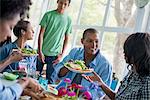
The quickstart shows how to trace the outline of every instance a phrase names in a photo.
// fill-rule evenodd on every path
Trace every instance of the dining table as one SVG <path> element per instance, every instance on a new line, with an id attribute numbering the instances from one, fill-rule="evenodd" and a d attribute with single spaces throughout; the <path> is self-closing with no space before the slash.
<path id="1" fill-rule="evenodd" d="M 38 95 L 39 99 L 40 100 L 62 100 L 62 98 L 56 95 L 51 93 L 46 93 L 45 91 L 44 96 L 39 97 L 41 96 L 37 93 L 34 93 Z M 0 74 L 0 79 L 4 86 L 7 87 L 12 85 L 16 83 L 18 81 L 16 80 L 9 80 L 5 79 L 3 74 L 1 72 Z M 27 100 L 25 99 L 21 99 L 23 96 L 23 98 L 25 97 L 29 97 L 32 98 L 28 100 L 37 100 L 27 95 L 22 94 L 20 98 L 20 100 Z M 55 87 L 55 85 L 49 84 L 51 88 L 52 86 L 52 88 Z M 30 91 L 29 90 L 29 92 L 30 92 Z"/>

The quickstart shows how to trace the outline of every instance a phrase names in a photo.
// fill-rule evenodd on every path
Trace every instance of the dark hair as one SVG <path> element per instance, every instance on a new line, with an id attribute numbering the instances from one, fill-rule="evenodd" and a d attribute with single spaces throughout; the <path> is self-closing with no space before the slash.
<path id="1" fill-rule="evenodd" d="M 129 65 L 133 65 L 131 64 L 135 65 L 135 68 L 137 72 L 140 76 L 146 76 L 150 74 L 150 34 L 146 33 L 135 33 L 131 35 L 127 38 L 127 39 L 124 44 L 124 51 L 125 55 L 127 58 L 127 63 L 129 63 Z"/>
<path id="2" fill-rule="evenodd" d="M 70 5 L 71 1 L 71 0 L 68 0 Z"/>
<path id="3" fill-rule="evenodd" d="M 71 1 L 71 0 L 68 0 L 70 5 Z M 58 2 L 60 0 L 57 0 L 57 4 Z"/>
<path id="4" fill-rule="evenodd" d="M 16 14 L 20 14 L 21 19 L 22 18 L 26 16 L 27 12 L 28 11 L 31 4 L 31 0 L 0 0 L 0 4 L 1 8 L 0 6 L 1 10 L 0 19 L 5 20 L 11 19 L 15 17 Z"/>
<path id="5" fill-rule="evenodd" d="M 13 30 L 15 36 L 18 37 L 22 36 L 22 30 L 25 31 L 27 31 L 28 25 L 29 24 L 31 23 L 28 21 L 20 20 L 16 25 Z"/>
<path id="6" fill-rule="evenodd" d="M 97 35 L 98 31 L 96 29 L 92 28 L 90 28 L 86 29 L 83 33 L 83 37 L 82 37 L 84 40 L 87 35 L 87 33 L 96 33 Z"/>

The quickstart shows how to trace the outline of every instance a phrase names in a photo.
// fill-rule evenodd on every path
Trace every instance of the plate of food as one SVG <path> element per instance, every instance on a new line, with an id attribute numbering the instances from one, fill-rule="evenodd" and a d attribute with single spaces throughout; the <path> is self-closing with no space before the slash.
<path id="1" fill-rule="evenodd" d="M 37 56 L 38 55 L 36 50 L 28 48 L 22 48 L 21 51 L 24 57 L 25 56 Z"/>
<path id="2" fill-rule="evenodd" d="M 85 62 L 81 60 L 76 60 L 74 61 L 69 61 L 64 64 L 64 66 L 70 70 L 71 71 L 78 73 L 90 73 L 94 71 L 94 69 L 86 67 Z"/>
<path id="3" fill-rule="evenodd" d="M 19 76 L 11 73 L 5 72 L 4 71 L 3 75 L 5 79 L 12 81 L 16 80 Z"/>
<path id="4" fill-rule="evenodd" d="M 26 77 L 27 75 L 27 73 L 25 71 L 21 70 L 14 70 L 13 69 L 12 74 L 17 75 L 18 75 L 18 78 Z"/>

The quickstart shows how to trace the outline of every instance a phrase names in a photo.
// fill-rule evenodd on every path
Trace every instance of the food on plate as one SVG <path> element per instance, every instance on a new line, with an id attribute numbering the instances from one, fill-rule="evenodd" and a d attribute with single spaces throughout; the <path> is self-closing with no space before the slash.
<path id="1" fill-rule="evenodd" d="M 5 79 L 10 80 L 12 81 L 17 79 L 19 76 L 11 73 L 5 72 L 3 74 Z"/>
<path id="2" fill-rule="evenodd" d="M 73 71 L 77 70 L 75 71 L 79 72 L 84 73 L 88 72 L 86 73 L 91 72 L 94 70 L 92 69 L 91 69 L 87 67 L 86 68 L 85 62 L 81 60 L 77 60 L 73 61 L 72 60 L 70 61 L 65 63 L 64 66 Z"/>
<path id="3" fill-rule="evenodd" d="M 29 48 L 22 48 L 21 51 L 23 54 L 36 55 L 37 53 L 37 51 Z"/>
<path id="4" fill-rule="evenodd" d="M 80 60 L 76 60 L 74 61 L 70 61 L 66 63 L 65 62 L 65 66 L 67 66 L 74 69 L 79 70 L 84 70 L 88 69 L 84 63 L 84 61 Z"/>
<path id="5" fill-rule="evenodd" d="M 11 72 L 15 75 L 18 75 L 19 78 L 26 77 L 27 75 L 27 73 L 25 71 L 21 70 L 14 70 Z"/>

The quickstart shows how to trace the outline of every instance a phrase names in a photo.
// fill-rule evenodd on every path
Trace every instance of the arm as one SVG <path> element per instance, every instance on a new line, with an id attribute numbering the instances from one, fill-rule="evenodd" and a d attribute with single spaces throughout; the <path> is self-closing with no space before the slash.
<path id="1" fill-rule="evenodd" d="M 69 39 L 69 35 L 67 34 L 66 33 L 64 40 L 64 41 L 62 52 L 62 56 L 66 50 L 68 43 Z"/>
<path id="2" fill-rule="evenodd" d="M 0 72 L 2 72 L 8 65 L 12 63 L 12 60 L 11 62 L 10 57 L 9 57 L 4 60 L 0 62 Z"/>
<path id="3" fill-rule="evenodd" d="M 102 84 L 103 85 L 100 85 L 103 91 L 113 100 L 114 100 L 115 96 L 115 93 L 109 88 L 111 84 L 112 80 L 112 66 L 107 62 L 101 65 L 103 67 L 101 68 L 105 68 L 100 70 L 103 71 L 99 73 L 102 73 L 98 75 L 101 76 L 98 78 L 101 78 L 100 81 Z"/>
<path id="4" fill-rule="evenodd" d="M 8 65 L 12 63 L 20 60 L 24 58 L 23 57 L 21 53 L 19 52 L 21 51 L 13 51 L 10 56 L 8 56 L 5 60 L 1 61 L 0 62 L 0 72 L 4 70 Z"/>
<path id="5" fill-rule="evenodd" d="M 102 89 L 106 94 L 107 95 L 108 95 L 111 100 L 115 100 L 115 92 L 108 87 L 104 82 L 100 83 L 99 81 L 99 84 Z"/>
<path id="6" fill-rule="evenodd" d="M 75 59 L 74 56 L 75 58 L 75 53 L 79 51 L 75 48 L 73 49 L 72 49 L 68 55 L 62 60 L 63 61 L 59 63 L 54 67 L 55 71 L 55 75 L 54 75 L 55 77 L 57 73 L 57 77 L 60 78 L 65 77 L 69 71 L 65 66 L 64 68 L 64 63 L 69 62 L 67 61 Z"/>
<path id="7" fill-rule="evenodd" d="M 99 85 L 106 94 L 107 95 L 108 95 L 111 100 L 115 100 L 115 92 L 110 89 L 103 81 L 96 72 L 93 72 L 94 76 L 90 76 L 82 75 L 85 79 L 91 82 L 98 81 L 98 83 Z"/>
<path id="8" fill-rule="evenodd" d="M 23 89 L 27 87 L 31 87 L 32 90 L 37 91 L 41 89 L 39 85 L 31 79 L 29 78 L 22 78 L 24 79 L 19 79 L 18 82 L 10 86 L 5 87 L 0 80 L 0 96 L 1 100 L 18 100 L 20 96 L 22 93 Z"/>
<path id="9" fill-rule="evenodd" d="M 59 73 L 58 76 L 59 77 L 61 78 L 62 77 L 66 76 L 69 71 L 66 67 L 62 67 L 64 68 L 61 68 Z"/>
<path id="10" fill-rule="evenodd" d="M 43 41 L 43 37 L 45 30 L 45 28 L 41 26 L 41 27 L 38 39 L 38 53 L 40 58 L 42 62 L 46 62 L 44 60 L 44 56 L 42 52 L 42 47 Z"/>

